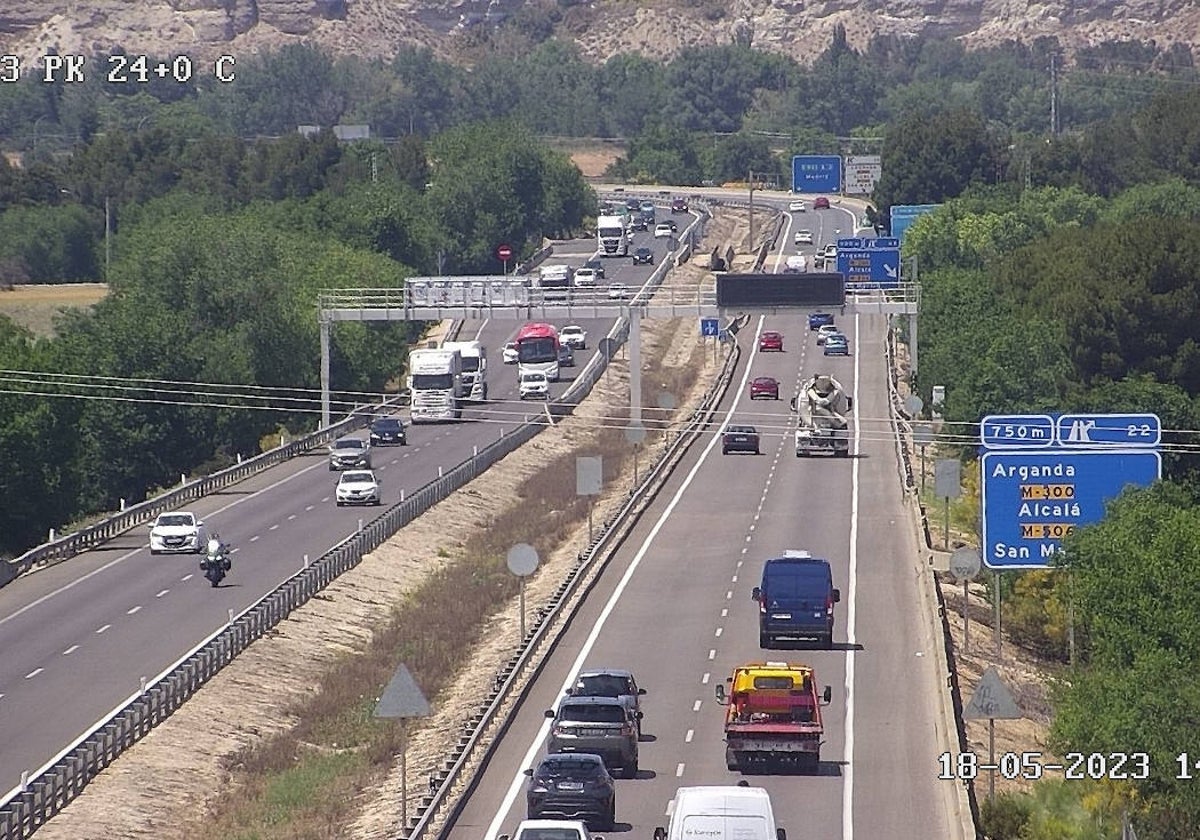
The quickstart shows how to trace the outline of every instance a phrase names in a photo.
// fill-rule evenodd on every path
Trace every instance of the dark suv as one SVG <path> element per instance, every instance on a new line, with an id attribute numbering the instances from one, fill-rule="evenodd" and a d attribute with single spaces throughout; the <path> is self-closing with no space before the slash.
<path id="1" fill-rule="evenodd" d="M 580 753 L 576 754 L 553 754 L 545 756 L 536 768 L 525 771 L 530 778 L 527 789 L 527 819 L 555 818 L 584 820 L 591 827 L 602 830 L 612 830 L 615 822 L 615 784 L 599 755 Z"/>
<path id="2" fill-rule="evenodd" d="M 584 263 L 583 267 L 594 269 L 596 278 L 601 280 L 605 279 L 605 268 L 601 259 L 597 258 L 591 258 Z"/>
<path id="3" fill-rule="evenodd" d="M 580 673 L 575 685 L 568 693 L 573 697 L 614 697 L 620 699 L 633 716 L 639 739 L 641 735 L 642 713 L 640 707 L 640 697 L 646 694 L 645 689 L 639 687 L 632 673 L 624 669 L 589 669 Z"/>
<path id="4" fill-rule="evenodd" d="M 548 751 L 552 753 L 584 753 L 600 755 L 607 766 L 629 778 L 636 777 L 638 770 L 638 736 L 635 716 L 618 697 L 581 697 L 567 696 L 559 704 L 558 710 L 546 710 L 546 716 L 554 720 L 549 736 Z"/>
<path id="5" fill-rule="evenodd" d="M 652 250 L 647 247 L 638 247 L 632 254 L 633 265 L 644 264 L 648 264 L 652 265 L 654 262 L 654 255 Z"/>

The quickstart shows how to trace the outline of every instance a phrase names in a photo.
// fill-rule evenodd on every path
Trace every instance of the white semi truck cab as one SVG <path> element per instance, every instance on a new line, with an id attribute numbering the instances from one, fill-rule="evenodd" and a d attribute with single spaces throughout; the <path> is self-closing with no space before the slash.
<path id="1" fill-rule="evenodd" d="M 459 351 L 462 359 L 462 376 L 463 398 L 473 402 L 485 402 L 488 397 L 487 368 L 487 350 L 481 341 L 469 341 L 443 342 L 442 349 Z"/>
<path id="2" fill-rule="evenodd" d="M 415 424 L 460 419 L 462 411 L 461 403 L 465 387 L 462 381 L 462 356 L 458 349 L 426 348 L 411 350 L 409 356 L 409 388 L 411 392 L 411 422 Z"/>

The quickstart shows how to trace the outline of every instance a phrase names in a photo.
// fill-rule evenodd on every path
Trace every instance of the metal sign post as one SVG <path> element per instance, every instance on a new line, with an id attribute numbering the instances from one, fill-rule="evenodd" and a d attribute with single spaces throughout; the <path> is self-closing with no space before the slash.
<path id="1" fill-rule="evenodd" d="M 639 479 L 639 469 L 638 458 L 640 446 L 646 437 L 646 429 L 639 420 L 633 425 L 626 429 L 625 436 L 628 442 L 632 444 L 634 456 L 633 460 L 634 470 L 633 484 L 636 489 Z"/>
<path id="2" fill-rule="evenodd" d="M 539 560 L 536 548 L 526 543 L 518 543 L 511 547 L 506 558 L 508 570 L 519 578 L 520 644 L 524 644 L 526 637 L 525 578 L 536 571 Z"/>
<path id="3" fill-rule="evenodd" d="M 961 462 L 956 459 L 939 459 L 935 464 L 935 496 L 944 499 L 945 505 L 945 515 L 944 550 L 949 550 L 950 532 L 950 500 L 961 496 Z"/>
<path id="4" fill-rule="evenodd" d="M 969 582 L 978 575 L 982 567 L 982 560 L 979 549 L 965 547 L 956 550 L 952 553 L 949 562 L 949 570 L 953 577 L 963 585 L 963 597 L 962 614 L 964 625 L 964 652 L 969 649 L 969 611 L 968 607 L 969 589 Z"/>
<path id="5" fill-rule="evenodd" d="M 1004 684 L 995 668 L 988 668 L 982 676 L 973 696 L 963 711 L 963 719 L 987 719 L 989 728 L 989 800 L 994 800 L 996 764 L 995 751 L 995 720 L 1018 719 L 1023 717 L 1011 693 Z"/>
<path id="6" fill-rule="evenodd" d="M 593 517 L 594 499 L 602 490 L 602 456 L 576 456 L 576 494 L 589 497 L 588 512 L 588 541 L 590 546 L 593 540 Z"/>
<path id="7" fill-rule="evenodd" d="M 428 702 L 405 665 L 400 664 L 377 703 L 373 716 L 383 719 L 400 720 L 400 752 L 399 757 L 401 781 L 400 788 L 400 809 L 401 837 L 408 837 L 407 790 L 407 771 L 406 756 L 407 740 L 406 723 L 408 719 L 426 717 L 431 713 Z"/>

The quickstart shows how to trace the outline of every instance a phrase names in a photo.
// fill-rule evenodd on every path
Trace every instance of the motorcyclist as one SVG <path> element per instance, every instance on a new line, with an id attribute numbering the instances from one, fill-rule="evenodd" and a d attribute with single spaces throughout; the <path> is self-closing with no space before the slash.
<path id="1" fill-rule="evenodd" d="M 229 546 L 221 540 L 220 535 L 214 533 L 207 543 L 207 563 L 217 562 L 222 569 L 228 571 L 231 567 L 231 563 Z"/>

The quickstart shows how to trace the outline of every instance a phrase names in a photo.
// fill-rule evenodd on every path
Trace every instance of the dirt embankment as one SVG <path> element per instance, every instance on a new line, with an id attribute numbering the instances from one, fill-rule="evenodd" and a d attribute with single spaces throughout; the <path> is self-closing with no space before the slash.
<path id="1" fill-rule="evenodd" d="M 408 594 L 451 559 L 478 529 L 486 529 L 503 511 L 517 505 L 515 489 L 550 460 L 566 453 L 591 454 L 602 427 L 615 421 L 613 407 L 629 405 L 628 356 L 626 352 L 573 415 L 560 422 L 408 526 L 240 656 L 172 716 L 97 777 L 77 800 L 38 832 L 42 840 L 122 838 L 193 838 L 205 835 L 203 828 L 212 797 L 233 779 L 227 769 L 234 757 L 272 734 L 299 724 L 295 711 L 344 656 L 358 654 Z M 457 740 L 464 721 L 478 709 L 480 679 L 491 680 L 515 651 L 519 628 L 518 606 L 515 599 L 488 622 L 483 642 L 464 661 L 457 680 L 434 701 L 432 716 L 411 730 L 407 753 L 410 814 L 427 788 L 427 779 Z M 711 353 L 696 353 L 700 340 L 694 319 L 643 322 L 643 371 L 688 369 L 690 390 L 678 403 L 682 413 L 695 404 L 719 368 Z M 392 838 L 398 826 L 399 770 L 396 766 L 386 778 L 362 786 L 352 826 L 330 826 L 327 837 Z M 559 549 L 545 557 L 525 590 L 530 613 L 546 603 L 588 540 L 585 521 Z M 595 522 L 601 522 L 616 510 L 632 483 L 632 464 L 628 464 L 596 501 Z M 742 211 L 727 209 L 709 225 L 707 243 L 729 242 L 747 225 Z M 669 284 L 694 289 L 707 269 L 689 263 L 672 273 Z M 642 392 L 654 387 L 648 379 Z"/>

